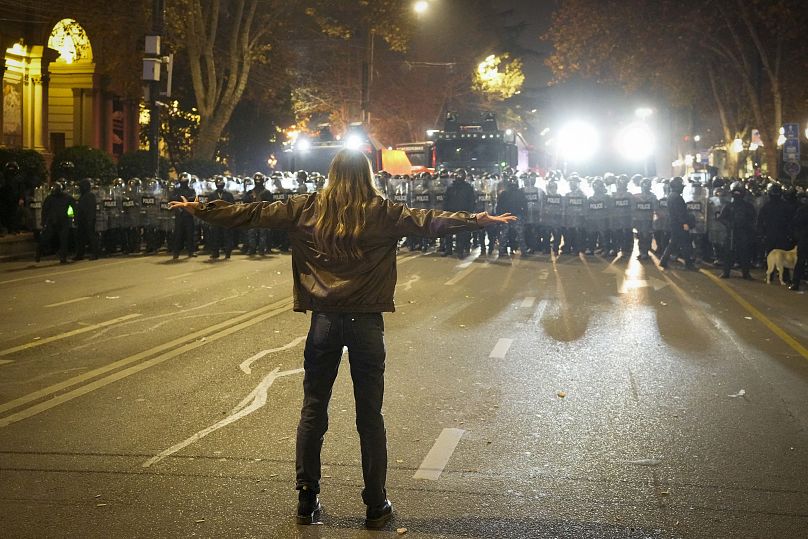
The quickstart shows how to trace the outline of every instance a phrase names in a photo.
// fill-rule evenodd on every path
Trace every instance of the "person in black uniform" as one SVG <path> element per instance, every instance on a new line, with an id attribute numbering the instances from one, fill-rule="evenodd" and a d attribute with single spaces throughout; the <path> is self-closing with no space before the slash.
<path id="1" fill-rule="evenodd" d="M 771 183 L 768 187 L 768 200 L 761 208 L 758 215 L 758 232 L 761 237 L 765 257 L 774 249 L 790 250 L 794 244 L 792 233 L 792 222 L 794 218 L 796 207 L 782 198 L 782 186 L 777 183 Z M 783 277 L 785 282 L 791 281 L 786 268 Z"/>
<path id="2" fill-rule="evenodd" d="M 184 246 L 187 250 L 189 257 L 196 257 L 194 236 L 195 228 L 193 216 L 186 212 L 179 210 L 175 210 L 175 224 L 173 254 L 173 259 L 177 261 L 180 252 Z M 190 187 L 190 174 L 185 172 L 180 175 L 179 183 L 179 187 L 173 191 L 171 201 L 182 201 L 183 197 L 188 200 L 194 200 L 198 194 Z"/>
<path id="3" fill-rule="evenodd" d="M 21 209 L 24 208 L 25 190 L 25 184 L 24 179 L 19 169 L 19 165 L 15 161 L 11 161 L 5 164 L 3 173 L 0 179 L 0 231 L 5 228 L 10 234 L 18 234 L 21 227 Z"/>
<path id="4" fill-rule="evenodd" d="M 270 241 L 270 235 L 271 231 L 267 229 L 256 228 L 248 230 L 247 238 L 249 256 L 255 256 L 257 252 L 262 256 L 272 253 Z M 273 202 L 274 198 L 272 193 L 265 186 L 265 175 L 257 171 L 253 176 L 254 188 L 246 193 L 242 200 L 246 204 L 257 202 Z"/>
<path id="5" fill-rule="evenodd" d="M 660 261 L 660 268 L 667 268 L 672 255 L 681 256 L 685 261 L 685 268 L 693 271 L 697 269 L 693 261 L 693 250 L 689 231 L 695 224 L 695 218 L 689 212 L 682 196 L 684 188 L 684 180 L 680 177 L 675 177 L 669 182 L 670 193 L 668 197 L 668 208 L 671 236 Z"/>
<path id="6" fill-rule="evenodd" d="M 733 263 L 737 261 L 742 271 L 743 279 L 751 279 L 750 271 L 755 235 L 755 208 L 749 201 L 745 200 L 746 191 L 741 182 L 736 181 L 731 186 L 732 203 L 726 205 L 718 218 L 727 228 L 728 234 L 727 243 L 725 247 L 724 268 L 721 278 L 729 278 Z"/>
<path id="7" fill-rule="evenodd" d="M 452 212 L 462 211 L 469 212 L 473 212 L 475 208 L 475 195 L 473 186 L 466 181 L 468 174 L 465 169 L 458 169 L 455 173 L 455 178 L 452 184 L 447 188 L 444 203 L 444 210 Z M 470 253 L 470 246 L 471 232 L 459 232 L 456 237 L 457 241 L 458 258 L 464 258 Z M 454 236 L 447 236 L 446 249 L 442 256 L 451 256 L 453 252 Z"/>
<path id="8" fill-rule="evenodd" d="M 808 270 L 808 200 L 804 199 L 802 204 L 799 205 L 795 213 L 793 221 L 793 234 L 797 242 L 797 258 L 792 283 L 788 290 L 798 291 L 800 286 L 800 282 Z"/>
<path id="9" fill-rule="evenodd" d="M 220 254 L 220 250 L 224 250 L 224 259 L 230 259 L 233 246 L 232 235 L 232 231 L 221 226 L 211 225 L 211 246 L 210 244 L 211 253 L 210 258 L 214 260 L 219 258 Z M 215 185 L 216 189 L 208 196 L 208 201 L 213 202 L 217 200 L 223 200 L 231 204 L 235 203 L 235 199 L 232 193 L 225 190 L 225 181 L 223 176 L 219 175 L 215 179 Z"/>
<path id="10" fill-rule="evenodd" d="M 526 215 L 528 201 L 523 190 L 519 188 L 516 176 L 508 176 L 506 179 L 505 190 L 500 193 L 497 199 L 496 213 L 506 212 L 515 215 L 518 219 L 522 219 Z M 510 247 L 510 254 L 513 254 L 517 248 L 524 257 L 526 249 L 523 226 L 520 222 L 516 221 L 503 226 L 500 236 L 499 256 L 508 256 L 508 247 Z"/>
<path id="11" fill-rule="evenodd" d="M 95 194 L 91 191 L 92 186 L 90 178 L 84 178 L 79 183 L 80 195 L 77 206 L 76 213 L 76 222 L 77 226 L 76 237 L 76 255 L 73 260 L 83 260 L 86 246 L 90 246 L 90 260 L 97 260 L 99 256 L 99 245 L 98 236 L 96 232 L 96 204 L 97 202 Z"/>
<path id="12" fill-rule="evenodd" d="M 63 183 L 57 181 L 53 185 L 50 193 L 43 202 L 42 217 L 42 232 L 40 236 L 40 241 L 37 247 L 35 258 L 36 262 L 40 261 L 43 251 L 53 243 L 54 238 L 58 238 L 59 247 L 58 253 L 61 264 L 67 264 L 67 256 L 68 244 L 71 222 L 71 217 L 75 212 L 76 202 L 70 195 L 65 192 Z"/>

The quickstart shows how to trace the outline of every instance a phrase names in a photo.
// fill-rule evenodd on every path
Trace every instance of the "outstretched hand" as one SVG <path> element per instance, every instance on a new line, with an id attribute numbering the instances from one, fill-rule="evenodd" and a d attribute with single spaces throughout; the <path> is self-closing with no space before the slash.
<path id="1" fill-rule="evenodd" d="M 199 207 L 199 203 L 198 196 L 192 201 L 188 201 L 186 197 L 182 196 L 182 201 L 169 201 L 169 210 L 177 209 L 181 209 L 186 211 L 192 214 L 196 213 Z"/>
<path id="2" fill-rule="evenodd" d="M 477 221 L 479 225 L 486 226 L 493 224 L 504 224 L 516 221 L 518 218 L 510 213 L 506 213 L 496 216 L 490 215 L 486 212 L 483 212 L 476 214 Z"/>

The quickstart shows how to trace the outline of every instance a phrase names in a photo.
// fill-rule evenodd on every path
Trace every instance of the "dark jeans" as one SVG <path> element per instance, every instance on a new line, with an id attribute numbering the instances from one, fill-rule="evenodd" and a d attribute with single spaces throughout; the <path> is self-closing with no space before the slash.
<path id="1" fill-rule="evenodd" d="M 808 238 L 803 238 L 799 240 L 797 249 L 797 257 L 792 284 L 798 286 L 799 286 L 801 280 L 805 278 L 808 271 Z"/>
<path id="2" fill-rule="evenodd" d="M 174 256 L 178 256 L 181 250 L 185 247 L 189 255 L 195 253 L 195 243 L 196 241 L 194 236 L 195 228 L 193 217 L 187 214 L 181 214 L 176 217 L 175 224 L 173 252 Z"/>
<path id="3" fill-rule="evenodd" d="M 360 440 L 364 485 L 362 499 L 366 505 L 373 506 L 383 503 L 386 498 L 387 444 L 382 410 L 385 366 L 384 323 L 381 313 L 358 313 L 354 314 L 314 312 L 304 352 L 304 399 L 297 434 L 296 463 L 296 487 L 299 491 L 305 486 L 318 494 L 320 489 L 321 467 L 320 455 L 325 433 L 328 428 L 328 406 L 344 347 L 348 347 L 351 375 L 353 382 L 356 407 L 356 425 Z"/>
<path id="4" fill-rule="evenodd" d="M 89 246 L 91 255 L 96 258 L 99 256 L 99 245 L 98 236 L 95 230 L 95 221 L 90 221 L 78 220 L 77 224 L 76 241 L 76 258 L 84 258 L 85 250 L 88 244 Z"/>

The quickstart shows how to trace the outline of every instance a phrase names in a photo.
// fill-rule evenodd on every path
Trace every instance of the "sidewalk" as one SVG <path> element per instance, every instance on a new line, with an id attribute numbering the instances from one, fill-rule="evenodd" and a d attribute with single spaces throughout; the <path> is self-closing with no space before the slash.
<path id="1" fill-rule="evenodd" d="M 33 238 L 33 233 L 29 232 L 24 232 L 16 235 L 8 234 L 0 237 L 0 262 L 28 257 L 33 258 L 36 250 L 36 245 Z"/>

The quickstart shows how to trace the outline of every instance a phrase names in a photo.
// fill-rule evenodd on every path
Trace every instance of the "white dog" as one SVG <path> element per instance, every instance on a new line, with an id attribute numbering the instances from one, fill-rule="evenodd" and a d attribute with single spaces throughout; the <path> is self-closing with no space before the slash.
<path id="1" fill-rule="evenodd" d="M 786 269 L 794 269 L 796 265 L 797 253 L 797 247 L 795 246 L 792 250 L 787 251 L 780 249 L 774 249 L 767 255 L 767 264 L 766 283 L 770 284 L 772 274 L 775 269 L 778 271 L 780 283 L 785 284 L 783 277 L 784 271 Z"/>

